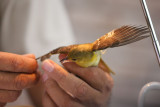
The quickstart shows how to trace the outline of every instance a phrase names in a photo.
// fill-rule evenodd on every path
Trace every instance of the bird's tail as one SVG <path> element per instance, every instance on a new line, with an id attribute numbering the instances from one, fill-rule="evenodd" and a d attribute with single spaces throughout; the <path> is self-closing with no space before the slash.
<path id="1" fill-rule="evenodd" d="M 116 75 L 115 74 L 108 66 L 103 60 L 101 57 L 98 67 L 100 68 L 106 72 L 110 74 Z"/>

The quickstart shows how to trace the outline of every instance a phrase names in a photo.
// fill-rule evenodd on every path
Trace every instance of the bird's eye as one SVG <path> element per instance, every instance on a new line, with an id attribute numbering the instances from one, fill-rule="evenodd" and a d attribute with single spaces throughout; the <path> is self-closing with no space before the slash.
<path id="1" fill-rule="evenodd" d="M 76 59 L 71 59 L 74 61 L 76 61 Z"/>

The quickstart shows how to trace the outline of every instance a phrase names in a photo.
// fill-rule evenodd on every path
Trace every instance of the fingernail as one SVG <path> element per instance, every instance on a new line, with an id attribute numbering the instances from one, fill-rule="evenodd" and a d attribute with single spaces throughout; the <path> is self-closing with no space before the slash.
<path id="1" fill-rule="evenodd" d="M 63 64 L 70 62 L 74 62 L 70 60 L 65 60 L 60 62 Z"/>
<path id="2" fill-rule="evenodd" d="M 45 82 L 48 78 L 48 76 L 45 72 L 42 76 L 43 82 Z"/>
<path id="3" fill-rule="evenodd" d="M 53 72 L 54 68 L 54 66 L 47 60 L 46 60 L 42 63 L 42 67 L 45 71 L 52 72 Z"/>

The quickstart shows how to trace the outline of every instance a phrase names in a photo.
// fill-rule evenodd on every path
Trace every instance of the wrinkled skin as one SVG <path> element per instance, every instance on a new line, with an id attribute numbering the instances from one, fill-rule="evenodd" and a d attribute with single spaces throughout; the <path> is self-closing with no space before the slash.
<path id="1" fill-rule="evenodd" d="M 3 107 L 8 102 L 12 102 L 14 101 L 20 96 L 21 92 L 23 89 L 31 87 L 36 84 L 39 79 L 39 75 L 40 74 L 36 73 L 37 66 L 37 63 L 35 59 L 35 56 L 31 54 L 25 55 L 20 55 L 9 53 L 4 52 L 0 52 L 0 107 Z"/>
<path id="2" fill-rule="evenodd" d="M 91 67 L 83 68 L 77 65 L 73 62 L 69 62 L 63 63 L 64 68 L 63 68 L 51 60 L 45 60 L 42 65 L 42 67 L 44 70 L 43 79 L 45 87 L 45 92 L 42 100 L 43 102 L 43 106 L 46 107 L 106 107 L 110 96 L 113 85 L 113 80 L 111 76 L 109 74 L 98 67 Z M 59 55 L 60 60 L 67 56 L 63 54 Z"/>

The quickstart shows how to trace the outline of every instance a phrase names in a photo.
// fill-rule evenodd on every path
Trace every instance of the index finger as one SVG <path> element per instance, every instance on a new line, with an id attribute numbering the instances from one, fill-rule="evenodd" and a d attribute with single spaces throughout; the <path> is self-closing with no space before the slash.
<path id="1" fill-rule="evenodd" d="M 0 70 L 3 71 L 17 72 L 21 72 L 32 73 L 35 71 L 36 71 L 37 67 L 37 63 L 35 59 L 25 57 L 25 56 L 15 54 L 3 52 L 0 52 Z"/>

